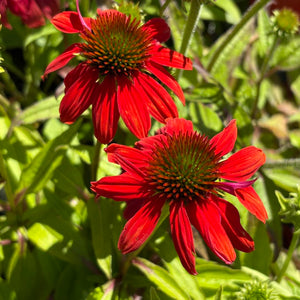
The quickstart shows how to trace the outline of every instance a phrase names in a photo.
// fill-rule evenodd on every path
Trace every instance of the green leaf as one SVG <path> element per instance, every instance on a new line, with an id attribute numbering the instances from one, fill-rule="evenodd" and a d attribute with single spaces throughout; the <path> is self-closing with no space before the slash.
<path id="1" fill-rule="evenodd" d="M 21 122 L 24 124 L 29 124 L 49 119 L 54 118 L 58 118 L 59 116 L 59 108 L 60 102 L 53 96 L 37 102 L 34 104 L 25 109 L 19 117 Z"/>
<path id="2" fill-rule="evenodd" d="M 207 135 L 212 135 L 214 134 L 222 129 L 223 125 L 219 117 L 216 112 L 212 111 L 214 110 L 208 106 L 204 105 L 200 103 L 190 103 L 189 107 L 190 111 L 191 118 L 194 124 L 196 124 L 202 132 L 203 130 Z"/>
<path id="3" fill-rule="evenodd" d="M 66 131 L 61 135 L 55 139 L 48 142 L 33 159 L 31 163 L 23 169 L 20 180 L 18 192 L 24 197 L 26 193 L 36 192 L 42 189 L 47 182 L 51 178 L 54 171 L 60 164 L 67 149 L 68 144 L 71 142 L 77 132 L 81 122 L 76 122 Z"/>
<path id="4" fill-rule="evenodd" d="M 111 234 L 111 230 L 109 226 L 111 216 L 113 215 L 111 210 L 109 208 L 109 202 L 104 199 L 100 199 L 96 202 L 93 198 L 88 201 L 88 213 L 90 221 L 92 233 L 92 242 L 98 265 L 108 278 L 111 278 L 112 272 L 112 255 Z"/>
<path id="5" fill-rule="evenodd" d="M 274 67 L 281 70 L 292 70 L 297 68 L 300 67 L 300 37 L 298 36 L 297 36 L 293 38 L 280 44 L 277 48 L 270 63 L 271 67 Z"/>
<path id="6" fill-rule="evenodd" d="M 189 291 L 189 296 L 191 296 L 193 300 L 194 299 L 200 300 L 205 298 L 202 292 L 201 293 L 201 289 L 198 285 L 195 276 L 188 274 L 186 270 L 182 266 L 178 257 L 173 258 L 170 262 L 164 261 L 164 263 L 166 266 L 169 272 L 172 277 L 183 290 L 185 290 Z"/>
<path id="7" fill-rule="evenodd" d="M 49 35 L 55 34 L 57 33 L 57 29 L 50 23 L 49 23 L 45 25 L 40 27 L 40 28 L 34 30 L 28 35 L 26 37 L 24 41 L 24 47 L 26 47 L 31 43 L 41 38 L 41 37 L 45 37 Z"/>
<path id="8" fill-rule="evenodd" d="M 248 231 L 255 243 L 255 250 L 250 253 L 245 253 L 243 261 L 243 265 L 247 266 L 251 268 L 259 271 L 267 275 L 270 273 L 270 266 L 272 262 L 273 254 L 272 249 L 271 251 L 270 244 L 268 234 L 265 225 L 261 222 L 253 219 L 253 223 L 251 227 Z M 259 257 L 261 259 L 256 259 Z"/>
<path id="9" fill-rule="evenodd" d="M 170 274 L 166 270 L 159 266 L 154 264 L 147 260 L 143 258 L 136 258 L 132 263 L 152 282 L 163 292 L 169 296 L 179 300 L 184 299 L 189 299 L 188 295 L 177 283 Z"/>
<path id="10" fill-rule="evenodd" d="M 55 244 L 63 240 L 63 236 L 52 228 L 48 226 L 41 223 L 35 223 L 35 224 L 31 226 L 28 230 L 28 237 L 36 246 L 45 251 L 46 251 L 50 248 Z"/>

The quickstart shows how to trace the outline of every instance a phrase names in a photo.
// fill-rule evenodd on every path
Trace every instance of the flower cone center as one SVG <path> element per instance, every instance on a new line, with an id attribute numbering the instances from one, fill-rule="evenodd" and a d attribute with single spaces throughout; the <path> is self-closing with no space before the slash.
<path id="1" fill-rule="evenodd" d="M 215 182 L 218 177 L 218 157 L 216 157 L 207 137 L 195 132 L 192 135 L 179 133 L 179 135 L 171 137 L 167 137 L 167 141 L 162 147 L 158 147 L 153 154 L 153 159 L 150 163 L 149 172 L 149 176 L 150 184 L 153 185 L 156 193 L 169 199 L 188 200 L 194 200 L 209 192 L 214 192 Z"/>
<path id="2" fill-rule="evenodd" d="M 87 63 L 99 68 L 101 74 L 105 75 L 109 73 L 116 75 L 117 74 L 129 76 L 133 70 L 140 70 L 143 66 L 146 59 L 150 56 L 149 53 L 152 42 L 152 38 L 148 32 L 140 26 L 140 20 L 132 19 L 124 14 L 117 12 L 109 12 L 99 15 L 96 19 L 91 21 L 91 31 L 82 32 L 82 38 L 87 42 L 82 44 L 82 55 L 87 59 Z"/>

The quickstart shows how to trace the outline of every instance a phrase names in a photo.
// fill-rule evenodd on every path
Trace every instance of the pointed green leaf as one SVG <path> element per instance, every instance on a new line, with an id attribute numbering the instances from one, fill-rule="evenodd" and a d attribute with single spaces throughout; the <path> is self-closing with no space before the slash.
<path id="1" fill-rule="evenodd" d="M 154 264 L 147 260 L 143 258 L 136 258 L 132 263 L 152 282 L 157 285 L 160 290 L 169 296 L 179 300 L 184 299 L 189 299 L 189 295 L 180 287 L 170 274 L 166 270 L 159 266 Z"/>

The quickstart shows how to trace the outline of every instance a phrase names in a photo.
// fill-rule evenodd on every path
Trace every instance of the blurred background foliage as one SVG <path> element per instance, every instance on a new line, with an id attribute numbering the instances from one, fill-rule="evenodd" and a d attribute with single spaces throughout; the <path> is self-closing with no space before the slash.
<path id="1" fill-rule="evenodd" d="M 117 247 L 118 238 L 124 224 L 123 214 L 124 204 L 101 198 L 96 202 L 89 188 L 91 180 L 120 173 L 118 166 L 108 163 L 103 146 L 99 158 L 89 110 L 71 126 L 59 122 L 59 104 L 64 92 L 63 79 L 72 66 L 71 64 L 42 81 L 41 77 L 47 65 L 69 45 L 78 39 L 77 35 L 63 35 L 47 20 L 46 25 L 38 28 L 27 28 L 16 15 L 7 12 L 12 29 L 2 28 L 0 33 L 1 65 L 4 70 L 0 75 L 0 300 L 50 299 L 60 300 L 71 299 L 216 299 L 300 299 L 299 212 L 300 142 L 300 37 L 298 29 L 288 33 L 281 28 L 273 9 L 282 9 L 281 0 L 271 9 L 262 9 L 241 26 L 251 4 L 249 0 L 219 0 L 204 5 L 187 55 L 193 60 L 194 70 L 178 74 L 186 99 L 185 107 L 174 97 L 181 117 L 192 120 L 196 129 L 209 136 L 216 134 L 233 118 L 237 119 L 238 139 L 235 150 L 250 145 L 261 147 L 268 158 L 265 166 L 259 171 L 255 187 L 267 209 L 269 218 L 266 224 L 258 223 L 233 197 L 227 196 L 239 209 L 242 223 L 254 239 L 256 247 L 252 253 L 238 253 L 238 258 L 232 266 L 226 266 L 209 251 L 195 232 L 198 276 L 189 275 L 182 267 L 170 240 L 168 223 L 164 222 L 139 255 L 128 267 L 129 259 L 121 255 Z M 82 15 L 95 17 L 97 7 L 103 9 L 118 5 L 122 12 L 138 15 L 144 20 L 160 16 L 163 1 L 153 0 L 130 2 L 123 0 L 113 1 L 95 1 L 82 0 L 80 4 Z M 188 1 L 171 0 L 163 14 L 171 29 L 172 38 L 167 42 L 168 47 L 179 51 L 184 28 L 191 5 Z M 122 144 L 133 145 L 136 139 L 121 122 L 114 141 Z M 60 10 L 76 10 L 75 1 L 60 1 Z M 162 125 L 152 120 L 151 135 Z M 299 13 L 300 3 L 295 0 L 292 9 Z"/>

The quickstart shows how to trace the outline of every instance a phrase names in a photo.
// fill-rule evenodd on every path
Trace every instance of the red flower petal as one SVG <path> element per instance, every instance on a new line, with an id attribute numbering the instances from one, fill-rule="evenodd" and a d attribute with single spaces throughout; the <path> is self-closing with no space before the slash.
<path id="1" fill-rule="evenodd" d="M 128 220 L 133 217 L 144 204 L 144 199 L 140 198 L 136 198 L 138 199 L 133 199 L 129 201 L 126 202 L 126 207 L 123 212 L 123 215 L 126 220 Z"/>
<path id="2" fill-rule="evenodd" d="M 152 37 L 161 43 L 166 41 L 170 38 L 171 34 L 170 33 L 170 29 L 168 25 L 163 19 L 159 18 L 152 18 L 142 26 L 142 28 L 152 33 Z"/>
<path id="3" fill-rule="evenodd" d="M 67 33 L 78 33 L 82 31 L 83 31 L 83 26 L 80 20 L 78 13 L 73 11 L 65 11 L 61 13 L 60 13 L 53 17 L 51 21 L 54 26 L 59 30 L 62 32 Z M 84 18 L 85 23 L 90 27 L 91 18 Z"/>
<path id="4" fill-rule="evenodd" d="M 150 163 L 148 163 L 151 158 L 151 156 L 144 152 L 138 149 L 123 145 L 121 145 L 113 143 L 108 146 L 105 150 L 107 152 L 108 156 L 108 161 L 112 162 L 113 163 L 118 163 L 118 159 L 117 159 L 116 155 L 121 156 L 125 159 L 130 161 L 133 164 L 139 168 L 141 168 L 146 166 Z"/>
<path id="5" fill-rule="evenodd" d="M 43 76 L 41 77 L 44 79 L 46 75 L 59 69 L 63 67 L 73 58 L 74 58 L 74 54 L 76 54 L 80 53 L 81 50 L 80 49 L 79 44 L 73 44 L 70 46 L 60 55 L 49 64 L 46 69 Z"/>
<path id="6" fill-rule="evenodd" d="M 43 14 L 40 8 L 35 1 L 29 0 L 31 1 L 25 0 L 22 1 L 18 0 L 9 0 L 7 4 L 12 13 L 20 17 L 21 17 L 23 23 L 25 23 L 28 27 L 32 28 L 39 27 L 45 25 L 45 22 Z"/>
<path id="7" fill-rule="evenodd" d="M 264 223 L 265 223 L 268 218 L 268 216 L 264 206 L 260 198 L 253 188 L 253 187 L 249 186 L 249 187 L 238 189 L 235 190 L 235 194 L 239 200 L 249 211 L 251 213 Z"/>
<path id="8" fill-rule="evenodd" d="M 165 123 L 165 119 L 170 118 L 174 118 L 178 116 L 177 108 L 172 98 L 162 86 L 151 77 L 143 73 L 139 73 L 135 79 L 134 84 L 136 89 L 138 90 L 146 104 L 151 115 L 157 120 L 162 123 Z"/>
<path id="9" fill-rule="evenodd" d="M 12 27 L 8 22 L 6 13 L 7 7 L 7 0 L 4 0 L 0 1 L 0 16 L 1 14 L 0 23 L 3 24 L 6 28 L 11 29 L 12 29 Z"/>
<path id="10" fill-rule="evenodd" d="M 134 251 L 140 247 L 148 238 L 154 229 L 158 221 L 161 214 L 161 210 L 165 202 L 162 198 L 158 199 L 159 198 L 146 201 L 143 207 L 126 223 L 122 232 L 119 239 L 118 246 L 121 251 L 125 254 Z"/>
<path id="11" fill-rule="evenodd" d="M 166 136 L 159 134 L 160 135 L 151 136 L 141 139 L 135 143 L 135 147 L 138 149 L 143 150 L 144 154 L 146 152 L 153 153 L 151 152 L 157 148 L 155 147 L 164 147 L 162 146 L 166 145 L 166 140 L 167 140 Z"/>
<path id="12" fill-rule="evenodd" d="M 56 14 L 59 12 L 59 8 L 58 1 L 56 0 L 35 0 L 38 5 L 41 9 L 43 13 L 47 18 L 51 18 Z"/>
<path id="13" fill-rule="evenodd" d="M 188 58 L 177 52 L 164 47 L 158 44 L 158 45 L 153 46 L 153 48 L 151 52 L 152 56 L 148 59 L 162 65 L 176 68 L 188 70 L 192 70 L 193 66 L 192 65 L 192 61 Z"/>
<path id="14" fill-rule="evenodd" d="M 151 126 L 150 116 L 145 103 L 140 99 L 142 99 L 140 94 L 136 87 L 125 77 L 118 77 L 118 102 L 120 114 L 124 122 L 130 131 L 138 138 L 142 138 L 147 136 Z"/>
<path id="15" fill-rule="evenodd" d="M 109 143 L 113 138 L 117 130 L 118 121 L 120 116 L 118 107 L 116 86 L 115 79 L 111 76 L 106 76 L 104 80 L 101 84 L 97 86 L 93 93 L 93 103 L 92 112 L 94 128 L 96 138 L 103 144 Z"/>
<path id="16" fill-rule="evenodd" d="M 127 174 L 124 174 L 116 176 L 109 176 L 101 178 L 99 181 L 91 182 L 91 190 L 97 194 L 97 197 L 101 196 L 114 199 L 116 201 L 125 201 L 137 199 L 141 199 L 146 197 L 145 189 L 142 182 L 140 178 L 136 178 Z"/>
<path id="17" fill-rule="evenodd" d="M 66 123 L 70 123 L 74 122 L 77 118 L 79 116 L 91 105 L 94 99 L 92 96 L 95 89 L 97 89 L 98 85 L 96 81 L 98 78 L 98 71 L 89 67 L 84 75 L 80 76 L 70 87 L 61 102 L 60 107 L 60 117 L 61 121 Z"/>
<path id="18" fill-rule="evenodd" d="M 153 74 L 163 83 L 171 89 L 178 97 L 183 104 L 185 104 L 185 100 L 183 92 L 180 86 L 174 77 L 169 74 L 163 67 L 156 63 L 151 61 L 147 63 L 147 69 Z"/>
<path id="19" fill-rule="evenodd" d="M 197 275 L 195 268 L 195 260 L 194 251 L 195 253 L 192 231 L 189 219 L 183 203 L 183 201 L 172 201 L 170 204 L 170 220 L 171 232 L 174 245 L 177 252 L 179 256 L 181 262 L 184 267 L 190 274 Z"/>
<path id="20" fill-rule="evenodd" d="M 216 135 L 211 139 L 210 143 L 212 147 L 215 147 L 215 154 L 218 155 L 223 156 L 230 152 L 233 148 L 237 137 L 237 133 L 236 120 L 231 120 L 227 127 L 224 128 L 221 132 Z"/>
<path id="21" fill-rule="evenodd" d="M 64 80 L 65 89 L 65 93 L 67 93 L 68 90 L 79 77 L 85 74 L 86 71 L 87 73 L 90 67 L 87 65 L 83 63 L 80 63 L 80 64 L 70 71 L 66 76 Z"/>
<path id="22" fill-rule="evenodd" d="M 217 207 L 214 203 L 202 199 L 197 202 L 193 201 L 187 202 L 186 206 L 188 215 L 190 220 L 192 224 L 199 232 L 203 238 L 205 242 L 212 251 L 227 264 L 231 264 L 236 258 L 236 254 L 229 238 L 221 223 L 221 215 Z"/>
<path id="23" fill-rule="evenodd" d="M 240 218 L 238 210 L 230 203 L 226 201 L 215 196 L 213 196 L 213 200 L 217 205 L 222 215 L 222 219 L 221 222 L 226 232 L 227 233 L 234 248 L 244 252 L 250 252 L 254 250 L 254 243 L 252 239 L 248 233 L 243 228 L 240 223 Z"/>
<path id="24" fill-rule="evenodd" d="M 226 160 L 222 162 L 219 169 L 221 177 L 228 180 L 237 181 L 244 181 L 248 179 L 264 164 L 265 160 L 265 155 L 262 150 L 253 146 L 248 147 L 244 148 L 235 153 Z"/>
<path id="25" fill-rule="evenodd" d="M 159 130 L 158 131 L 159 134 L 168 134 L 172 136 L 177 134 L 180 132 L 185 132 L 189 134 L 192 134 L 193 132 L 193 125 L 192 121 L 181 118 L 175 118 L 173 119 L 169 118 L 168 120 L 167 118 L 166 126 L 162 128 Z"/>

